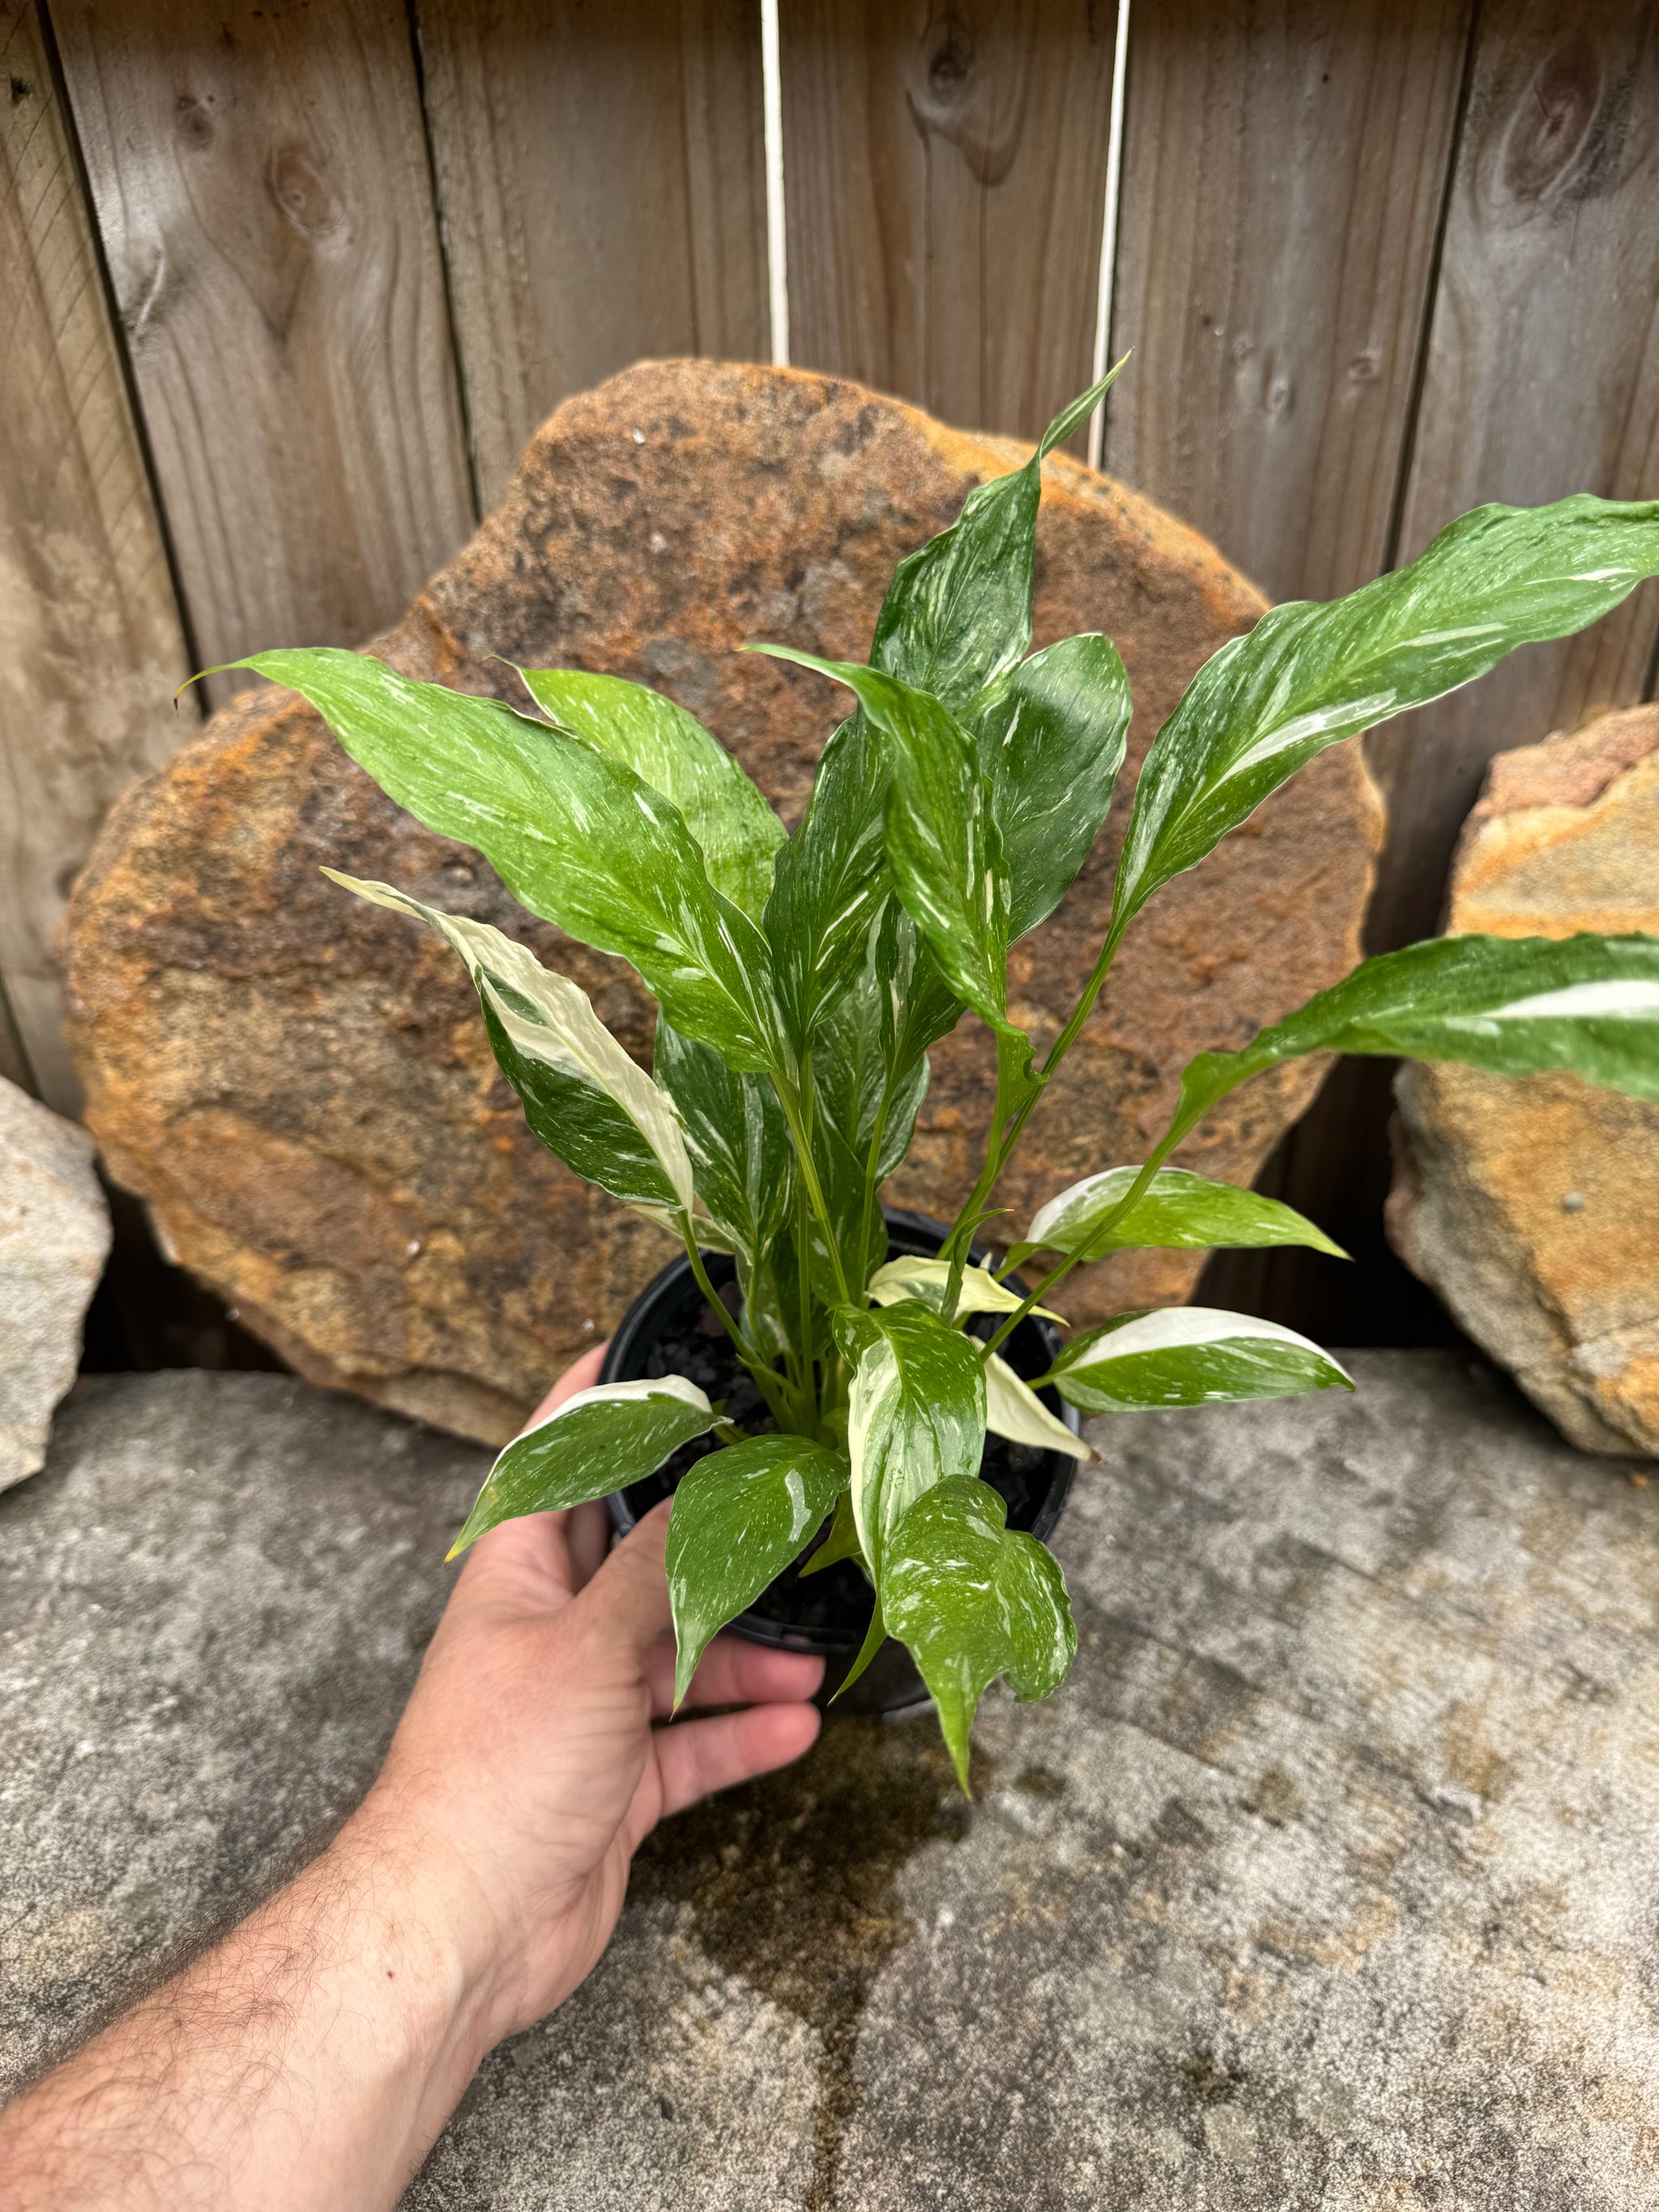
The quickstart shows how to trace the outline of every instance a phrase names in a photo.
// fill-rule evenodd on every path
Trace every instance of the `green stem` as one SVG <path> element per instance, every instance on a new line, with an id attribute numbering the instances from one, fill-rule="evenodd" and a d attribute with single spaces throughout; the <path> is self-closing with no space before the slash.
<path id="1" fill-rule="evenodd" d="M 866 1157 L 859 1251 L 861 1260 L 868 1252 L 872 1228 L 881 1146 L 884 1142 L 891 1097 L 891 1079 L 884 1088 Z"/>
<path id="2" fill-rule="evenodd" d="M 796 1156 L 797 1164 L 813 1212 L 822 1229 L 841 1302 L 848 1306 L 855 1304 L 846 1279 L 840 1249 L 833 1233 L 820 1180 L 810 1150 L 810 1133 L 802 1113 L 802 1100 L 810 1094 L 811 1072 L 810 1059 L 802 1066 L 802 1091 L 798 1095 L 775 1073 L 772 1078 Z"/>
<path id="3" fill-rule="evenodd" d="M 810 1265 L 810 1223 L 805 1181 L 797 1175 L 795 1188 L 799 1355 L 797 1378 L 803 1413 L 810 1425 L 805 1432 L 816 1436 L 818 1426 L 817 1392 L 814 1366 L 812 1315 Z"/>
<path id="4" fill-rule="evenodd" d="M 793 1426 L 779 1387 L 779 1378 L 750 1352 L 730 1311 L 711 1284 L 688 1218 L 682 1216 L 682 1232 L 693 1275 L 708 1304 L 720 1318 L 742 1363 L 751 1375 L 781 1429 Z"/>
<path id="5" fill-rule="evenodd" d="M 988 1340 L 981 1356 L 985 1363 L 1035 1307 L 1044 1300 L 1075 1265 L 1104 1253 L 1112 1229 L 1139 1202 L 1168 1156 L 1189 1127 L 1179 1113 L 1119 1204 L 1108 1214 L 1091 1237 L 1065 1257 L 1029 1292 L 1018 1308 L 1009 1314 Z"/>
<path id="6" fill-rule="evenodd" d="M 1018 1103 L 1006 1129 L 1000 1127 L 1000 1109 L 1003 1095 L 1004 1069 L 1000 1040 L 997 1109 L 994 1109 L 993 1127 L 980 1176 L 951 1227 L 943 1250 L 951 1254 L 954 1265 L 958 1245 L 965 1250 L 971 1224 L 979 1218 L 1011 1158 L 1032 1111 L 1053 1076 L 1076 1041 L 1104 985 L 1124 930 L 1114 920 L 1079 1000 L 1050 1049 L 1026 1097 Z"/>

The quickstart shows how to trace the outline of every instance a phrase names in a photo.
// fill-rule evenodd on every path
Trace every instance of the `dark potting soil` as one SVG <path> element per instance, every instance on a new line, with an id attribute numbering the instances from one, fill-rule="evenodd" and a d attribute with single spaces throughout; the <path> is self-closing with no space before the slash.
<path id="1" fill-rule="evenodd" d="M 651 1380 L 674 1373 L 689 1378 L 750 1435 L 771 1431 L 776 1426 L 754 1382 L 736 1356 L 730 1338 L 688 1273 L 684 1297 L 662 1321 L 638 1374 Z M 799 1571 L 828 1532 L 828 1522 L 809 1552 L 751 1603 L 748 1613 L 788 1627 L 860 1643 L 872 1612 L 872 1593 L 860 1567 L 847 1560 L 803 1580 Z M 1050 1492 L 1052 1462 L 1049 1453 L 992 1435 L 988 1437 L 980 1473 L 1007 1504 L 1009 1527 L 1030 1531 Z M 696 1438 L 680 1448 L 655 1474 L 624 1492 L 629 1506 L 638 1517 L 671 1494 L 684 1474 L 720 1443 L 712 1436 Z M 1052 1364 L 1053 1353 L 1040 1327 L 1027 1322 L 1001 1350 L 1021 1378 L 1030 1381 Z M 727 1297 L 735 1297 L 732 1263 L 708 1255 L 710 1281 Z M 1064 1411 L 1056 1393 L 1048 1389 L 1040 1395 L 1056 1414 Z M 977 1334 L 988 1334 L 994 1319 L 981 1316 L 973 1326 Z"/>

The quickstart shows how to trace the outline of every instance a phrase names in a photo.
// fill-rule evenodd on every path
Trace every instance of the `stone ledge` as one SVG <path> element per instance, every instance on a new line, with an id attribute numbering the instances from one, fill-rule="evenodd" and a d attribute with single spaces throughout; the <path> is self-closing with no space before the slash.
<path id="1" fill-rule="evenodd" d="M 1659 1497 L 1565 1447 L 1504 1384 L 1443 1353 L 1357 1354 L 1358 1395 L 1099 1424 L 1109 1463 L 1079 1485 L 1060 1542 L 1083 1635 L 1072 1683 L 1043 1706 L 988 1700 L 973 1808 L 954 1797 L 930 1723 L 837 1723 L 801 1767 L 687 1816 L 647 1847 L 617 1942 L 588 1984 L 553 2020 L 494 2055 L 407 2196 L 410 2212 L 486 2204 L 495 2211 L 860 2212 L 1192 2204 L 1218 2212 L 1427 2205 L 1573 2212 L 1658 2206 L 1659 2033 L 1649 1991 L 1658 1887 Z M 0 1502 L 0 1672 L 12 1718 L 0 1802 L 1 2075 L 15 2081 L 280 1876 L 344 1811 L 371 1775 L 443 1595 L 442 1544 L 484 1462 L 477 1450 L 278 1377 L 172 1373 L 93 1383 L 64 1409 L 46 1472 Z"/>

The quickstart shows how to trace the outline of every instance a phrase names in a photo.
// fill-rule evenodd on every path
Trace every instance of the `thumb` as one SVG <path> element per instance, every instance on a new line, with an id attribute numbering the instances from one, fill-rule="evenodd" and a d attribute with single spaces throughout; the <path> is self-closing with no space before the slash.
<path id="1" fill-rule="evenodd" d="M 671 1501 L 665 1500 L 647 1515 L 612 1552 L 580 1595 L 575 1604 L 587 1609 L 596 1623 L 602 1621 L 606 1635 L 632 1650 L 641 1660 L 672 1624 L 672 1612 L 664 1562 Z"/>

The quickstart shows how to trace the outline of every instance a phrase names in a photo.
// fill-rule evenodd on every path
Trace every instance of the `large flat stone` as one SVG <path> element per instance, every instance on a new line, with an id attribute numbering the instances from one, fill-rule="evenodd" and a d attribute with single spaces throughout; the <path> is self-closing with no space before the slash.
<path id="1" fill-rule="evenodd" d="M 0 1490 L 35 1472 L 44 1463 L 54 1409 L 75 1380 L 82 1347 L 83 1321 L 109 1251 L 111 1231 L 107 1206 L 95 1171 L 93 1145 L 83 1129 L 59 1116 L 5 1079 L 0 1077 Z"/>
<path id="2" fill-rule="evenodd" d="M 1396 1171 L 1386 1214 L 1390 1241 L 1408 1266 L 1439 1293 L 1468 1334 L 1504 1366 L 1573 1443 L 1590 1451 L 1659 1453 L 1659 1107 L 1558 1073 L 1510 1081 L 1452 1063 L 1406 1064 L 1397 1078 Z M 1454 933 L 1562 938 L 1579 931 L 1659 933 L 1659 706 L 1607 714 L 1580 729 L 1497 757 L 1461 838 L 1450 879 L 1448 928 Z"/>
<path id="3" fill-rule="evenodd" d="M 793 1771 L 698 1809 L 648 1845 L 611 1953 L 566 2008 L 492 2057 L 406 2197 L 410 2212 L 487 2205 L 495 2212 L 913 2212 L 921 2208 L 1309 2212 L 1440 2206 L 1471 2212 L 1643 2212 L 1659 2204 L 1651 2116 L 1659 2087 L 1651 1934 L 1659 1909 L 1659 1494 L 1569 1449 L 1499 1380 L 1445 1353 L 1357 1354 L 1358 1395 L 1097 1425 L 1107 1462 L 1079 1483 L 1059 1540 L 1083 1635 L 1072 1682 L 1042 1706 L 987 1701 L 971 1808 L 954 1795 L 931 1722 L 838 1722 Z M 0 1671 L 10 1717 L 0 1807 L 0 2073 L 12 2081 L 143 1986 L 170 1956 L 250 1901 L 336 1820 L 370 1777 L 442 1597 L 441 1544 L 480 1468 L 477 1453 L 283 1378 L 173 1374 L 97 1382 L 70 1402 L 46 1474 L 0 1503 Z"/>
<path id="4" fill-rule="evenodd" d="M 494 1064 L 460 964 L 409 922 L 356 903 L 320 877 L 325 862 L 503 926 L 577 979 L 630 1052 L 648 1057 L 653 1012 L 631 971 L 525 916 L 474 853 L 427 834 L 381 796 L 292 694 L 265 692 L 230 708 L 116 811 L 77 884 L 66 939 L 73 1042 L 93 1127 L 116 1176 L 147 1198 L 166 1243 L 302 1373 L 491 1441 L 514 1434 L 550 1370 L 608 1329 L 671 1249 L 665 1237 L 572 1176 L 535 1144 Z M 705 362 L 647 363 L 565 404 L 532 441 L 501 506 L 374 650 L 406 673 L 510 696 L 510 662 L 607 669 L 657 685 L 708 721 L 793 823 L 838 707 L 826 683 L 735 649 L 757 635 L 833 655 L 865 655 L 883 587 L 899 557 L 951 520 L 971 487 L 1023 459 L 1026 449 L 950 430 L 902 404 L 821 375 Z M 1023 1212 L 1090 1170 L 1143 1157 L 1171 1110 L 1181 1066 L 1198 1049 L 1239 1044 L 1353 963 L 1381 813 L 1356 751 L 1325 755 L 1137 924 L 1105 998 L 1035 1120 L 1003 1202 Z M 1133 495 L 1060 454 L 1046 466 L 1036 587 L 1036 641 L 1098 628 L 1117 639 L 1135 687 L 1131 772 L 1199 664 L 1262 611 L 1261 597 L 1198 536 Z M 993 1092 L 986 1033 L 972 1021 L 933 1052 L 934 1082 L 895 1196 L 928 1212 L 952 1214 L 977 1168 Z M 1016 951 L 1012 1007 L 1045 1048 L 1071 1010 L 1102 939 L 1132 772 L 1091 864 L 1055 919 Z M 1231 1099 L 1183 1156 L 1243 1183 L 1310 1096 L 1320 1071 L 1297 1062 Z M 1113 1281 L 1132 1300 L 1178 1299 L 1196 1279 L 1198 1255 L 1127 1255 Z M 1081 1320 L 1104 1310 L 1104 1286 L 1077 1280 L 1068 1311 Z"/>

